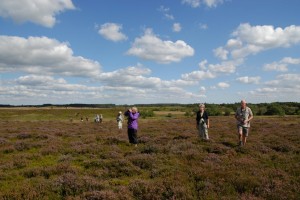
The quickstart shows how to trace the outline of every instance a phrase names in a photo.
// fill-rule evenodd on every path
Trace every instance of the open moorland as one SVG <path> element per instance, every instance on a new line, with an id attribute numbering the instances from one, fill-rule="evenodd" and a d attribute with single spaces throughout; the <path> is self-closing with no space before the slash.
<path id="1" fill-rule="evenodd" d="M 139 199 L 143 200 L 164 199 L 293 199 L 300 199 L 300 116 L 255 116 L 252 125 L 247 145 L 241 148 L 237 146 L 237 139 L 235 121 L 233 116 L 210 116 L 211 126 L 209 130 L 210 141 L 203 141 L 199 139 L 195 125 L 195 116 L 186 116 L 181 112 L 156 112 L 153 117 L 140 118 L 138 134 L 140 143 L 137 148 L 128 143 L 125 121 L 121 132 L 117 128 L 115 117 L 120 108 L 106 109 L 47 109 L 29 108 L 23 109 L 13 108 L 3 109 L 0 112 L 0 199 L 126 199 Z M 94 123 L 93 118 L 98 112 L 104 115 L 103 123 Z M 84 121 L 79 120 L 82 116 Z"/>

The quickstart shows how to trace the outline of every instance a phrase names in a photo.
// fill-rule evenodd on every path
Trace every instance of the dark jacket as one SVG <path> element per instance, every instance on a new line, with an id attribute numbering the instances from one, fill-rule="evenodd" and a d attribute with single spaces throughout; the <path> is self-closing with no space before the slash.
<path id="1" fill-rule="evenodd" d="M 196 117 L 197 124 L 198 126 L 202 117 L 206 124 L 208 123 L 208 115 L 206 111 L 205 110 L 203 114 L 201 118 L 201 116 L 200 111 L 198 111 Z"/>

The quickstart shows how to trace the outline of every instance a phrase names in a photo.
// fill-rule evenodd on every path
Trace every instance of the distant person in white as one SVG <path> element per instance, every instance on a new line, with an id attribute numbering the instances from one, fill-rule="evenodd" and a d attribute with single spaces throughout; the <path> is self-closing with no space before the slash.
<path id="1" fill-rule="evenodd" d="M 122 129 L 123 119 L 122 112 L 120 111 L 117 116 L 116 118 L 117 122 L 118 128 L 120 131 Z"/>
<path id="2" fill-rule="evenodd" d="M 100 117 L 98 113 L 95 118 L 95 122 L 98 123 L 100 122 Z"/>

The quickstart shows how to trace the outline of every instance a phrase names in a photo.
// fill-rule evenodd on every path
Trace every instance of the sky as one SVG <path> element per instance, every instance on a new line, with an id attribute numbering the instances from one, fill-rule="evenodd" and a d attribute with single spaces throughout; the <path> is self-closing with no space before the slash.
<path id="1" fill-rule="evenodd" d="M 289 102 L 300 102 L 300 0 L 146 0 L 0 0 L 0 104 L 21 105 L 62 104 L 84 103 L 89 104 L 114 104 L 191 103 L 234 103 L 244 99 L 250 103 Z"/>

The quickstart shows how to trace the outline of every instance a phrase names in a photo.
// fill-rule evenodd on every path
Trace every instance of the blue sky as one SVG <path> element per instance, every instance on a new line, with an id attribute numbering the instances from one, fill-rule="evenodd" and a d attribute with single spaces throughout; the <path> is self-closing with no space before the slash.
<path id="1" fill-rule="evenodd" d="M 296 0 L 157 0 L 150 1 L 142 0 L 20 0 L 16 1 L 1 0 L 0 7 L 0 104 L 14 105 L 27 104 L 32 105 L 37 104 L 100 103 L 127 104 L 150 103 L 233 103 L 245 99 L 250 103 L 300 101 L 300 1 Z"/>

